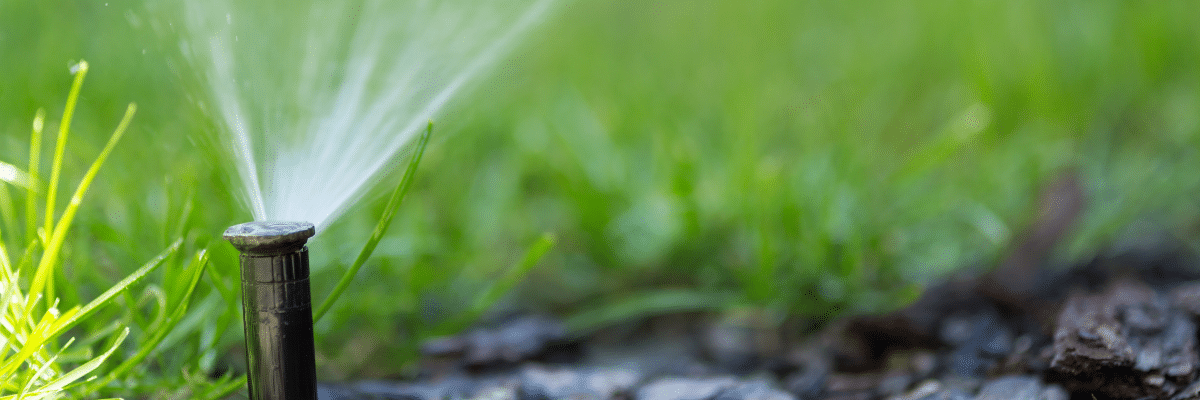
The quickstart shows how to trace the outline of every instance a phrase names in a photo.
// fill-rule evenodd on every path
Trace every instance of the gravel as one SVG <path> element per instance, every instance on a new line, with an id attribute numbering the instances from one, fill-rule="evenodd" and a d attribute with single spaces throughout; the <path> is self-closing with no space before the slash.
<path id="1" fill-rule="evenodd" d="M 373 381 L 319 384 L 320 400 L 398 399 L 631 400 L 850 400 L 997 400 L 1060 400 L 1083 398 L 1200 400 L 1200 354 L 1196 322 L 1200 319 L 1200 274 L 1195 274 L 1190 258 L 1153 255 L 1105 257 L 1071 269 L 1039 273 L 1040 278 L 1055 285 L 1020 289 L 1021 279 L 1007 280 L 1022 292 L 1015 298 L 988 284 L 990 277 L 959 279 L 932 288 L 912 306 L 889 314 L 850 317 L 828 324 L 822 330 L 803 335 L 764 323 L 751 313 L 676 316 L 638 322 L 643 327 L 602 330 L 582 339 L 569 336 L 557 320 L 543 316 L 527 316 L 426 343 L 422 351 L 442 370 L 420 376 L 437 376 L 437 380 L 410 382 Z M 553 352 L 568 353 L 569 357 L 546 357 Z M 653 326 L 667 320 L 672 329 Z"/>

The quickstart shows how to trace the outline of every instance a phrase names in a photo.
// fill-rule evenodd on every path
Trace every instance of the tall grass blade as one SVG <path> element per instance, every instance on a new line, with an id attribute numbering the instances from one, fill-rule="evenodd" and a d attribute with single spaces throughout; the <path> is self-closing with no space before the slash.
<path id="1" fill-rule="evenodd" d="M 57 324 L 53 327 L 52 334 L 64 331 L 74 325 L 80 319 L 92 313 L 99 307 L 107 304 L 111 298 L 125 291 L 131 285 L 159 266 L 179 249 L 182 243 L 182 239 L 178 239 L 174 243 L 153 259 L 149 261 L 133 273 L 120 281 L 83 307 L 76 307 L 64 314 Z"/>
<path id="2" fill-rule="evenodd" d="M 17 167 L 7 163 L 0 162 L 0 181 L 8 183 L 12 185 L 29 189 L 31 188 L 32 180 L 30 175 Z"/>
<path id="3" fill-rule="evenodd" d="M 40 162 L 40 156 L 45 115 L 45 109 L 39 109 L 36 113 L 32 124 L 30 144 L 28 174 L 35 180 L 39 176 Z M 34 241 L 36 237 L 37 201 L 36 190 L 30 190 L 26 198 L 26 228 L 25 233 L 27 242 Z"/>
<path id="4" fill-rule="evenodd" d="M 38 392 L 54 392 L 61 391 L 66 385 L 75 381 L 92 372 L 112 354 L 126 338 L 129 332 L 129 328 L 125 328 L 112 345 L 106 352 L 82 365 L 50 382 L 45 386 L 39 389 Z"/>
<path id="5" fill-rule="evenodd" d="M 176 325 L 186 311 L 192 295 L 208 263 L 208 254 L 206 250 L 201 250 L 189 268 L 190 282 L 181 300 L 175 307 L 168 319 L 154 330 L 150 337 L 141 341 L 138 352 L 107 373 L 100 379 L 90 382 L 88 392 L 94 392 L 119 377 L 124 376 L 134 367 L 140 365 L 143 360 L 153 353 L 166 336 Z"/>
<path id="6" fill-rule="evenodd" d="M 124 116 L 101 153 L 93 163 L 78 186 L 62 216 L 53 230 L 48 229 L 50 240 L 45 248 L 44 255 L 35 273 L 30 289 L 30 293 L 40 293 L 45 286 L 53 267 L 57 263 L 61 248 L 66 236 L 66 232 L 70 226 L 85 194 L 105 161 L 127 129 L 136 110 L 136 104 L 130 103 Z"/>
<path id="7" fill-rule="evenodd" d="M 737 302 L 740 298 L 733 293 L 703 292 L 688 290 L 660 290 L 635 295 L 623 300 L 609 303 L 596 308 L 578 313 L 566 319 L 564 323 L 569 331 L 576 334 L 585 333 L 619 321 L 624 321 L 656 314 L 689 310 L 717 309 Z"/>
<path id="8" fill-rule="evenodd" d="M 51 367 L 55 365 L 54 362 L 58 359 L 61 352 L 57 353 L 40 366 L 34 373 L 29 375 L 21 390 L 18 394 L 18 399 L 22 398 L 27 395 L 32 387 L 33 383 L 36 382 L 38 377 L 46 374 Z M 64 349 L 69 346 L 74 342 L 74 338 L 71 338 L 63 347 Z"/>
<path id="9" fill-rule="evenodd" d="M 400 183 L 394 191 L 373 233 L 350 268 L 345 272 L 335 288 L 314 314 L 314 323 L 320 320 L 340 296 L 347 288 L 365 262 L 373 252 L 379 242 L 386 233 L 390 225 L 411 184 L 432 132 L 433 123 L 431 122 L 427 125 L 427 129 L 420 138 L 414 153 Z"/>
<path id="10" fill-rule="evenodd" d="M 227 397 L 239 389 L 246 388 L 249 376 L 243 375 L 242 376 L 229 382 L 219 386 L 202 399 L 211 400 L 222 399 Z"/>
<path id="11" fill-rule="evenodd" d="M 505 272 L 506 273 L 486 289 L 480 292 L 473 302 L 470 309 L 463 313 L 449 329 L 458 330 L 481 316 L 505 294 L 507 293 L 531 271 L 554 245 L 556 241 L 555 236 L 551 233 L 545 233 L 528 248 L 521 259 Z"/>
<path id="12" fill-rule="evenodd" d="M 57 187 L 60 177 L 65 149 L 71 121 L 84 78 L 88 70 L 88 63 L 82 60 L 73 67 L 75 77 L 67 99 L 59 129 L 51 172 L 51 177 L 47 189 L 45 220 L 44 228 L 48 237 L 53 233 L 54 211 L 56 205 Z"/>
<path id="13" fill-rule="evenodd" d="M 16 231 L 16 224 L 17 226 L 15 211 L 13 208 L 10 193 L 6 185 L 0 184 L 0 216 L 4 221 L 5 230 L 11 233 Z M 0 273 L 5 275 L 10 268 L 11 263 L 2 234 L 0 234 L 0 265 L 5 271 Z M 1 280 L 5 277 L 0 277 Z"/>

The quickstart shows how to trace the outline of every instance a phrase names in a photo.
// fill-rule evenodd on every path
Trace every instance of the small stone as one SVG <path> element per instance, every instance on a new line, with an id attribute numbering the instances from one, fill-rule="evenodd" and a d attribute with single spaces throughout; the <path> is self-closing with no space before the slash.
<path id="1" fill-rule="evenodd" d="M 1171 400 L 1200 400 L 1200 381 L 1196 381 L 1182 390 L 1173 397 L 1172 396 Z"/>
<path id="2" fill-rule="evenodd" d="M 479 390 L 470 400 L 518 400 L 518 394 L 515 385 L 511 384 L 502 385 L 489 387 Z"/>
<path id="3" fill-rule="evenodd" d="M 862 374 L 834 374 L 829 376 L 826 382 L 826 389 L 830 392 L 849 392 L 870 391 L 878 386 L 881 377 L 878 374 L 864 373 Z"/>
<path id="4" fill-rule="evenodd" d="M 1005 376 L 985 383 L 974 400 L 1039 400 L 1042 389 L 1038 378 L 1027 376 Z"/>
<path id="5" fill-rule="evenodd" d="M 875 398 L 874 395 L 868 392 L 854 392 L 852 393 L 847 393 L 833 394 L 820 398 L 823 400 L 872 400 Z"/>
<path id="6" fill-rule="evenodd" d="M 940 331 L 939 338 L 944 342 L 951 345 L 957 345 L 967 341 L 970 338 L 972 327 L 971 321 L 965 318 L 959 318 L 949 318 L 944 322 Z"/>
<path id="7" fill-rule="evenodd" d="M 1025 353 L 1031 350 L 1033 346 L 1034 339 L 1029 335 L 1021 335 L 1014 340 L 1013 345 L 1014 347 L 1013 352 L 1018 353 Z"/>
<path id="8" fill-rule="evenodd" d="M 1167 376 L 1176 377 L 1184 377 L 1189 375 L 1194 371 L 1194 366 L 1189 363 L 1183 362 L 1185 363 L 1180 363 L 1169 368 L 1165 371 Z"/>
<path id="9" fill-rule="evenodd" d="M 1200 281 L 1194 281 L 1180 286 L 1172 290 L 1170 295 L 1173 305 L 1187 312 L 1193 316 L 1200 316 Z"/>
<path id="10" fill-rule="evenodd" d="M 1163 386 L 1165 382 L 1165 377 L 1161 375 L 1148 375 L 1142 380 L 1148 385 L 1159 387 Z"/>
<path id="11" fill-rule="evenodd" d="M 1043 389 L 1040 396 L 1040 400 L 1070 400 L 1070 393 L 1066 391 L 1063 387 L 1057 384 L 1051 384 Z"/>
<path id="12" fill-rule="evenodd" d="M 584 386 L 593 392 L 598 394 L 603 398 L 609 398 L 628 393 L 643 379 L 642 375 L 638 372 L 631 369 L 617 368 L 613 368 L 590 372 L 584 375 Z"/>
<path id="13" fill-rule="evenodd" d="M 942 385 L 947 391 L 952 389 L 966 393 L 973 393 L 977 392 L 983 383 L 981 379 L 972 377 L 958 376 L 952 376 L 940 380 Z"/>
<path id="14" fill-rule="evenodd" d="M 911 391 L 900 396 L 892 397 L 891 400 L 915 400 L 924 399 L 929 396 L 933 395 L 941 390 L 942 388 L 941 384 L 935 380 L 930 380 L 923 382 Z"/>
<path id="15" fill-rule="evenodd" d="M 910 369 L 916 376 L 923 377 L 928 377 L 934 373 L 938 366 L 937 355 L 930 351 L 922 351 L 913 355 L 911 362 Z"/>
<path id="16" fill-rule="evenodd" d="M 990 365 L 993 364 L 992 360 L 982 357 L 976 349 L 968 346 L 956 348 L 950 355 L 947 364 L 947 367 L 951 373 L 960 376 L 983 377 Z"/>
<path id="17" fill-rule="evenodd" d="M 980 348 L 983 354 L 995 357 L 1002 357 L 1009 354 L 1013 349 L 1013 336 L 1010 330 L 1006 327 L 1001 326 Z"/>
<path id="18" fill-rule="evenodd" d="M 521 370 L 521 400 L 596 399 L 608 399 L 629 392 L 641 379 L 639 373 L 626 369 L 608 369 L 592 371 L 576 371 L 568 369 L 551 370 L 538 366 L 532 366 Z"/>
<path id="19" fill-rule="evenodd" d="M 1161 346 L 1146 345 L 1141 352 L 1137 354 L 1134 369 L 1141 372 L 1147 372 L 1161 368 L 1163 364 Z"/>
<path id="20" fill-rule="evenodd" d="M 540 400 L 565 398 L 579 394 L 584 391 L 582 384 L 582 379 L 578 373 L 568 370 L 550 371 L 538 366 L 524 368 L 521 372 L 521 399 L 526 400 Z"/>
<path id="21" fill-rule="evenodd" d="M 830 362 L 827 357 L 823 357 L 819 352 L 810 351 L 798 356 L 801 360 L 801 369 L 786 379 L 784 385 L 787 390 L 803 399 L 815 399 L 822 395 L 831 369 Z"/>
<path id="22" fill-rule="evenodd" d="M 929 380 L 919 385 L 913 390 L 901 396 L 892 397 L 887 400 L 972 400 L 973 396 L 959 388 L 951 387 L 945 387 L 935 380 Z"/>
<path id="23" fill-rule="evenodd" d="M 713 398 L 723 390 L 734 386 L 736 382 L 733 378 L 727 377 L 705 378 L 685 378 L 672 377 L 668 378 L 662 378 L 637 390 L 635 400 L 708 400 Z"/>
<path id="24" fill-rule="evenodd" d="M 893 396 L 901 394 L 914 382 L 912 376 L 905 374 L 891 374 L 884 377 L 879 383 L 876 388 L 877 393 L 882 396 Z"/>
<path id="25" fill-rule="evenodd" d="M 1167 326 L 1167 315 L 1166 311 L 1168 306 L 1162 298 L 1156 297 L 1145 303 L 1127 305 L 1119 310 L 1119 316 L 1122 322 L 1132 329 L 1144 334 L 1157 333 Z"/>
<path id="26" fill-rule="evenodd" d="M 564 326 L 557 320 L 545 316 L 531 315 L 510 320 L 493 329 L 476 329 L 460 335 L 432 339 L 422 343 L 421 350 L 426 356 L 437 357 L 460 357 L 463 364 L 473 367 L 482 367 L 497 364 L 510 364 L 532 359 L 544 354 L 553 347 L 568 342 L 567 334 Z"/>
<path id="27" fill-rule="evenodd" d="M 773 385 L 768 382 L 761 380 L 752 380 L 754 381 L 739 383 L 732 387 L 723 390 L 712 400 L 795 400 L 796 396 L 778 389 Z"/>
<path id="28" fill-rule="evenodd" d="M 419 400 L 430 399 L 438 399 L 450 397 L 467 398 L 474 394 L 479 385 L 474 380 L 464 377 L 453 377 L 434 383 L 412 383 L 414 384 L 375 381 L 365 381 L 354 384 L 352 388 L 361 393 L 378 397 L 365 397 L 369 399 L 381 398 L 396 399 L 415 399 Z"/>

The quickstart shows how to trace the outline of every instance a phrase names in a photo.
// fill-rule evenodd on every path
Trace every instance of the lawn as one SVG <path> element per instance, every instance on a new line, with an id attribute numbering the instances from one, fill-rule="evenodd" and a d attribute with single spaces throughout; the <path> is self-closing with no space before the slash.
<path id="1" fill-rule="evenodd" d="M 417 345 L 423 338 L 460 329 L 478 299 L 548 232 L 555 246 L 484 314 L 534 310 L 561 316 L 582 331 L 619 319 L 679 309 L 743 310 L 804 318 L 816 326 L 840 314 L 889 310 L 913 298 L 923 286 L 962 267 L 989 267 L 1018 240 L 1035 217 L 1039 188 L 1064 171 L 1077 171 L 1088 201 L 1078 224 L 1054 254 L 1057 261 L 1085 259 L 1101 252 L 1173 239 L 1196 245 L 1200 190 L 1200 30 L 1194 29 L 1197 3 L 1037 2 L 970 3 L 937 0 L 918 3 L 682 1 L 615 2 L 564 0 L 547 19 L 440 112 L 413 186 L 370 261 L 316 329 L 319 375 L 328 381 L 411 374 Z M 175 8 L 133 1 L 77 2 L 0 2 L 0 161 L 29 172 L 31 122 L 45 108 L 37 191 L 5 182 L 0 237 L 15 265 L 35 235 L 26 228 L 27 195 L 39 199 L 35 226 L 41 227 L 61 118 L 74 80 L 69 68 L 84 59 L 88 64 L 62 160 L 56 219 L 133 102 L 138 110 L 94 179 L 64 240 L 50 284 L 64 308 L 87 303 L 178 242 L 162 264 L 56 340 L 78 337 L 70 349 L 91 349 L 59 360 L 61 373 L 106 351 L 126 326 L 130 334 L 93 374 L 115 379 L 87 386 L 109 397 L 221 396 L 244 372 L 236 251 L 219 237 L 224 228 L 251 219 L 234 163 L 219 144 L 222 122 L 198 104 L 211 101 L 179 50 L 186 37 Z M 372 190 L 312 242 L 314 302 L 325 299 L 370 236 L 408 160 L 401 154 Z M 205 256 L 209 262 L 194 284 L 188 280 Z M 121 371 L 145 347 L 147 360 Z M 29 290 L 33 267 L 28 268 L 20 286 Z"/>

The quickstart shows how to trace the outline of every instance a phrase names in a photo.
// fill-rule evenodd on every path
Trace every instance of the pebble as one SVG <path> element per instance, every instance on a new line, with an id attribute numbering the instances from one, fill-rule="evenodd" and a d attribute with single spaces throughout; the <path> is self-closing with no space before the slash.
<path id="1" fill-rule="evenodd" d="M 809 348 L 798 352 L 793 356 L 800 368 L 785 379 L 784 387 L 790 392 L 795 394 L 801 399 L 817 399 L 823 394 L 826 383 L 832 368 L 830 358 L 824 353 L 815 349 Z"/>
<path id="2" fill-rule="evenodd" d="M 1171 400 L 1200 400 L 1200 379 L 1182 390 L 1173 397 L 1172 396 Z"/>
<path id="3" fill-rule="evenodd" d="M 351 389 L 340 385 L 324 384 L 322 383 L 317 385 L 317 396 L 318 400 L 360 400 L 373 399 L 377 397 L 361 394 Z"/>
<path id="4" fill-rule="evenodd" d="M 1040 400 L 1070 400 L 1070 393 L 1065 390 L 1061 385 L 1053 384 L 1044 388 L 1040 396 Z"/>
<path id="5" fill-rule="evenodd" d="M 1038 377 L 1030 376 L 1005 376 L 986 382 L 980 390 L 974 400 L 1065 400 L 1069 398 L 1069 394 L 1061 387 L 1057 385 L 1044 386 Z"/>
<path id="6" fill-rule="evenodd" d="M 1010 354 L 1014 346 L 1014 335 L 1011 328 L 1005 323 L 994 308 L 990 307 L 964 316 L 951 316 L 944 321 L 938 339 L 954 348 L 946 361 L 947 367 L 952 373 L 963 376 L 983 377 L 1002 358 Z"/>
<path id="7" fill-rule="evenodd" d="M 904 391 L 914 382 L 912 376 L 900 373 L 902 374 L 891 374 L 884 377 L 878 384 L 875 391 L 882 396 L 895 396 L 905 392 Z"/>
<path id="8" fill-rule="evenodd" d="M 898 396 L 889 397 L 888 400 L 972 400 L 973 396 L 959 386 L 948 386 L 937 380 L 930 379 L 919 384 L 912 390 L 902 395 Z"/>
<path id="9" fill-rule="evenodd" d="M 515 363 L 535 358 L 554 346 L 568 341 L 566 329 L 559 320 L 539 315 L 528 315 L 507 321 L 496 328 L 488 329 L 476 329 L 460 335 L 432 339 L 422 343 L 421 350 L 426 357 L 460 358 L 468 366 L 484 366 L 496 364 Z"/>
<path id="10" fill-rule="evenodd" d="M 474 395 L 470 400 L 517 400 L 518 398 L 517 388 L 515 384 L 510 383 L 502 385 L 490 387 L 481 390 Z"/>
<path id="11" fill-rule="evenodd" d="M 793 394 L 780 390 L 770 383 L 764 380 L 751 380 L 753 381 L 739 383 L 732 387 L 723 390 L 718 393 L 713 400 L 794 400 L 797 398 Z"/>
<path id="12" fill-rule="evenodd" d="M 891 397 L 890 400 L 913 400 L 924 399 L 937 393 L 942 389 L 941 385 L 935 380 L 930 380 L 921 383 L 911 391 L 902 395 Z"/>
<path id="13" fill-rule="evenodd" d="M 358 397 L 369 399 L 381 398 L 392 399 L 411 399 L 416 400 L 450 398 L 464 398 L 472 396 L 477 392 L 479 387 L 487 385 L 479 381 L 463 377 L 453 377 L 441 381 L 429 383 L 401 383 L 377 381 L 364 381 L 356 383 L 352 387 L 355 391 L 363 395 L 377 397 Z"/>
<path id="14" fill-rule="evenodd" d="M 668 377 L 659 379 L 637 390 L 635 400 L 710 400 L 714 398 L 725 389 L 733 387 L 737 382 L 731 377 L 696 378 Z"/>
<path id="15" fill-rule="evenodd" d="M 639 373 L 630 369 L 615 368 L 586 371 L 579 371 L 565 368 L 553 370 L 540 366 L 530 366 L 521 370 L 521 380 L 520 400 L 557 400 L 561 399 L 592 400 L 608 399 L 631 392 L 635 385 L 642 379 Z"/>

